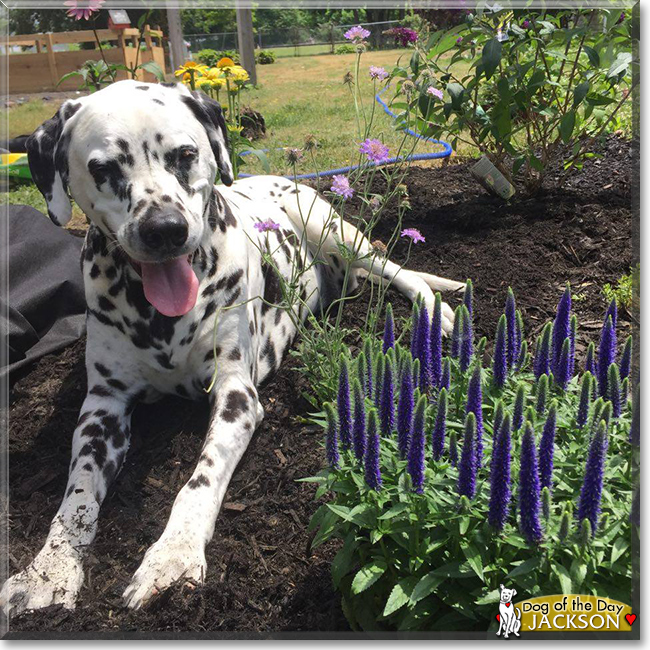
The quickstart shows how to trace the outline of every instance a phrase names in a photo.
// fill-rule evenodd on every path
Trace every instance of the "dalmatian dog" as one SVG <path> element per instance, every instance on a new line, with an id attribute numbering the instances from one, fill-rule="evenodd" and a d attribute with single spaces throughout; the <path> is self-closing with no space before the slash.
<path id="1" fill-rule="evenodd" d="M 207 570 L 205 553 L 231 476 L 264 415 L 256 388 L 277 369 L 301 322 L 310 313 L 317 313 L 340 292 L 345 265 L 340 246 L 356 247 L 352 274 L 391 284 L 413 301 L 420 295 L 432 314 L 435 290 L 461 290 L 464 284 L 409 270 L 372 254 L 371 246 L 356 228 L 342 220 L 314 190 L 279 177 L 267 176 L 235 181 L 228 152 L 226 124 L 219 103 L 177 84 L 151 84 L 128 80 L 119 82 L 89 96 L 65 102 L 55 116 L 38 128 L 28 141 L 29 164 L 35 182 L 46 199 L 50 218 L 61 226 L 71 217 L 70 194 L 90 220 L 82 257 L 87 305 L 87 392 L 73 436 L 68 484 L 43 548 L 28 566 L 5 582 L 0 595 L 0 604 L 8 615 L 58 604 L 74 609 L 83 580 L 83 556 L 95 536 L 100 506 L 123 463 L 131 436 L 131 415 L 138 402 L 150 403 L 169 393 L 191 400 L 203 399 L 210 384 L 211 417 L 203 448 L 191 478 L 179 492 L 161 537 L 148 549 L 124 594 L 125 605 L 138 609 L 178 580 L 203 581 Z M 453 310 L 443 304 L 443 327 L 447 334 L 453 329 Z M 287 309 L 283 287 L 292 287 L 299 299 Z"/>
<path id="2" fill-rule="evenodd" d="M 519 609 L 513 606 L 512 599 L 517 593 L 516 589 L 506 589 L 502 583 L 500 589 L 499 620 L 499 628 L 496 635 L 500 636 L 503 630 L 503 637 L 507 639 L 511 633 L 518 637 L 520 636 L 519 631 L 521 627 L 521 613 Z"/>

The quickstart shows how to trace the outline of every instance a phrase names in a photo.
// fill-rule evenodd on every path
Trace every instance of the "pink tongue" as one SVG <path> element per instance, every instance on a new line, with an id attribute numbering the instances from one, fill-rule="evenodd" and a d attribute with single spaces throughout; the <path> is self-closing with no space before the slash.
<path id="1" fill-rule="evenodd" d="M 141 263 L 141 272 L 145 297 L 161 314 L 171 317 L 184 315 L 192 309 L 196 302 L 198 290 L 198 280 L 187 258 L 183 257 L 160 263 Z"/>

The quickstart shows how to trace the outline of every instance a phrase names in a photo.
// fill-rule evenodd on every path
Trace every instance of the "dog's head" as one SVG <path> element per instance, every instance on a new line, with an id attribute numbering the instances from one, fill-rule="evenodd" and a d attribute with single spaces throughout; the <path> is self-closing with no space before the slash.
<path id="1" fill-rule="evenodd" d="M 500 603 L 511 603 L 513 598 L 517 593 L 516 589 L 506 589 L 502 583 L 500 586 L 501 593 L 500 598 Z"/>
<path id="2" fill-rule="evenodd" d="M 191 91 L 181 84 L 151 84 L 134 81 L 121 81 L 87 97 L 65 102 L 55 116 L 37 129 L 27 142 L 30 169 L 35 183 L 45 197 L 51 219 L 60 226 L 67 223 L 71 215 L 70 194 L 92 222 L 121 247 L 136 265 L 142 265 L 143 281 L 148 270 L 163 284 L 166 272 L 168 285 L 181 284 L 189 278 L 186 267 L 178 262 L 189 258 L 198 247 L 206 231 L 210 198 L 217 171 L 224 185 L 233 183 L 233 171 L 228 153 L 226 124 L 219 104 L 201 93 Z"/>

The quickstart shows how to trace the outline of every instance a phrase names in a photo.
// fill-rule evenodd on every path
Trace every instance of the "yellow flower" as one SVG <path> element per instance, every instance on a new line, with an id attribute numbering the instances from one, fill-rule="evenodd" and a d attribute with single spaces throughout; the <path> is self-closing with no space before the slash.
<path id="1" fill-rule="evenodd" d="M 240 132 L 244 129 L 243 128 L 242 126 L 238 126 L 229 124 L 227 126 L 228 130 L 234 133 L 242 133 Z"/>
<path id="2" fill-rule="evenodd" d="M 235 66 L 234 62 L 231 58 L 227 57 L 223 57 L 218 61 L 217 66 L 219 68 L 229 68 Z"/>
<path id="3" fill-rule="evenodd" d="M 175 71 L 175 75 L 179 76 L 187 74 L 197 73 L 197 72 L 202 74 L 207 68 L 205 65 L 197 63 L 193 61 L 187 61 L 184 65 L 180 66 L 180 68 Z"/>
<path id="4" fill-rule="evenodd" d="M 216 88 L 220 88 L 224 86 L 226 82 L 223 72 L 217 68 L 211 68 L 205 70 L 201 79 L 209 81 L 211 87 Z"/>

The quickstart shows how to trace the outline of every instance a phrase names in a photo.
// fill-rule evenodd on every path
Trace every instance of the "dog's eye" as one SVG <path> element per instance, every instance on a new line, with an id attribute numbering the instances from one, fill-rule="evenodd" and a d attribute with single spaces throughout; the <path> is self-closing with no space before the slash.
<path id="1" fill-rule="evenodd" d="M 179 150 L 179 158 L 184 161 L 188 162 L 196 158 L 198 154 L 198 152 L 195 148 L 191 147 L 184 147 Z"/>

